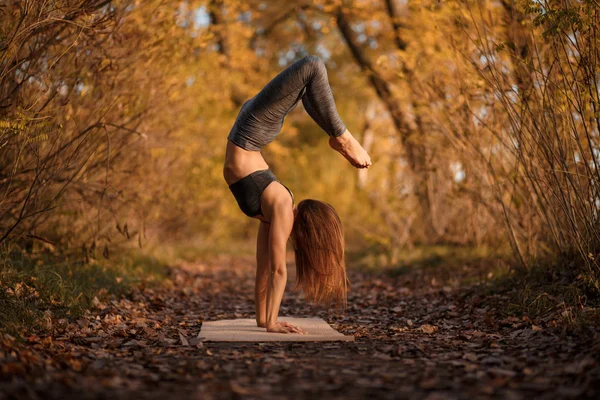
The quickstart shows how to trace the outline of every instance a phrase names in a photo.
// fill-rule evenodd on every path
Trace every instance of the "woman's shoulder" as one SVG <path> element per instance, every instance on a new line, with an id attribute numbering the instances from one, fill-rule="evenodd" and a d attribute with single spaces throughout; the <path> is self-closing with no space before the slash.
<path id="1" fill-rule="evenodd" d="M 268 185 L 261 196 L 261 209 L 263 210 L 263 214 L 268 214 L 272 217 L 280 217 L 293 219 L 293 202 L 290 193 L 286 187 L 278 181 L 274 181 Z"/>
<path id="2" fill-rule="evenodd" d="M 292 205 L 292 199 L 288 190 L 280 181 L 274 181 L 268 185 L 263 192 L 261 200 L 263 199 L 267 202 L 272 206 L 285 206 Z"/>

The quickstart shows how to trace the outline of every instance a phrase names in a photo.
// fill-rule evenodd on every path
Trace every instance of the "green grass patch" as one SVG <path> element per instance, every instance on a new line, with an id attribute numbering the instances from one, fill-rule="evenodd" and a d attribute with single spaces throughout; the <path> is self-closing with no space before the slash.
<path id="1" fill-rule="evenodd" d="M 517 268 L 510 249 L 506 248 L 495 249 L 482 247 L 441 246 L 416 246 L 412 248 L 398 250 L 395 255 L 395 262 L 390 262 L 389 253 L 378 252 L 377 249 L 365 249 L 355 252 L 348 252 L 347 259 L 350 266 L 367 272 L 407 278 L 407 284 L 411 282 L 416 286 L 429 285 L 433 287 L 449 285 L 461 290 L 465 300 L 478 306 L 496 310 L 502 315 L 534 320 L 546 326 L 560 327 L 574 333 L 581 333 L 600 325 L 600 297 L 596 289 L 597 283 L 590 281 L 576 255 L 566 255 L 529 260 L 530 269 Z"/>
<path id="2" fill-rule="evenodd" d="M 168 266 L 152 257 L 133 251 L 128 254 L 117 254 L 108 259 L 97 260 L 86 263 L 80 259 L 63 255 L 41 254 L 35 255 L 4 248 L 0 250 L 0 330 L 11 333 L 17 333 L 23 330 L 34 330 L 46 327 L 52 319 L 61 318 L 76 319 L 91 307 L 94 297 L 102 298 L 111 295 L 126 295 L 133 286 L 143 283 L 151 285 L 163 280 L 168 273 Z"/>
<path id="3" fill-rule="evenodd" d="M 487 285 L 481 287 L 480 293 L 474 293 L 482 299 L 482 305 L 486 305 L 503 310 L 504 314 L 514 316 L 551 322 L 555 325 L 576 333 L 581 333 L 592 327 L 600 327 L 600 297 L 597 292 L 581 274 L 577 274 L 572 262 L 563 261 L 559 262 L 555 261 L 551 264 L 544 262 L 539 262 L 535 264 L 528 270 L 521 269 L 512 271 L 512 273 L 490 280 Z"/>
<path id="4" fill-rule="evenodd" d="M 472 283 L 507 274 L 511 254 L 509 249 L 503 248 L 477 247 L 442 245 L 433 245 L 429 246 L 418 246 L 397 250 L 392 257 L 367 249 L 359 251 L 347 251 L 347 262 L 354 268 L 369 272 L 382 273 L 392 276 L 399 276 L 411 274 L 421 275 L 425 277 L 435 277 L 438 282 L 453 281 L 459 280 L 464 284 Z"/>
<path id="5" fill-rule="evenodd" d="M 256 253 L 256 238 L 252 238 L 245 240 L 233 240 L 225 243 L 217 242 L 204 242 L 200 240 L 194 241 L 182 241 L 175 243 L 164 243 L 154 248 L 151 252 L 152 256 L 163 262 L 176 263 L 180 261 L 192 262 L 200 260 L 210 260 L 216 257 L 227 256 L 254 257 Z"/>
<path id="6" fill-rule="evenodd" d="M 375 248 L 346 253 L 349 266 L 368 272 L 398 277 L 407 277 L 407 283 L 412 282 L 417 286 L 427 285 L 436 286 L 449 285 L 461 289 L 466 301 L 495 310 L 504 315 L 534 320 L 545 325 L 559 327 L 575 333 L 581 333 L 594 327 L 600 326 L 600 296 L 582 267 L 577 265 L 577 259 L 574 255 L 534 260 L 530 260 L 531 269 L 515 268 L 515 261 L 509 248 L 494 249 L 481 247 L 434 246 L 416 246 L 412 248 L 399 250 L 393 256 L 397 259 L 390 263 L 390 255 Z"/>

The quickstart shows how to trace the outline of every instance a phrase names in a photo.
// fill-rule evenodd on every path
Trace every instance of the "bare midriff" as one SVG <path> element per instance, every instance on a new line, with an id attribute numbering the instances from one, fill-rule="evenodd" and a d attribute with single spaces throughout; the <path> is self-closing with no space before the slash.
<path id="1" fill-rule="evenodd" d="M 230 185 L 254 172 L 254 171 L 267 169 L 269 168 L 260 151 L 252 151 L 243 149 L 228 140 L 227 142 L 225 159 L 223 171 L 224 178 L 227 184 Z"/>

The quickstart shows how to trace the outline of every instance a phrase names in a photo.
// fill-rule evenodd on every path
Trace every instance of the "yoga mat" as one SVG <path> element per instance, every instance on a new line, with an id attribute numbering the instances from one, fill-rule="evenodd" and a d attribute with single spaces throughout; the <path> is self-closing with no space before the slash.
<path id="1" fill-rule="evenodd" d="M 201 328 L 198 338 L 202 341 L 227 342 L 275 342 L 284 341 L 288 342 L 323 341 L 354 341 L 354 336 L 344 335 L 334 330 L 327 322 L 320 318 L 306 318 L 284 317 L 283 316 L 278 319 L 284 321 L 301 328 L 307 332 L 306 334 L 288 333 L 289 334 L 277 333 L 268 333 L 265 328 L 257 327 L 255 319 L 237 319 L 210 321 L 204 321 Z"/>

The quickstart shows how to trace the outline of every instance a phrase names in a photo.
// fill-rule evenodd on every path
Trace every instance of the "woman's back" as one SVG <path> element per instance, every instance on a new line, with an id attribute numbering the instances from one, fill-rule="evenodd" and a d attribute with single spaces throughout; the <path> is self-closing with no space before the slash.
<path id="1" fill-rule="evenodd" d="M 228 140 L 227 142 L 223 175 L 228 186 L 253 172 L 259 170 L 265 169 L 269 168 L 260 151 L 249 151 L 241 148 Z"/>

